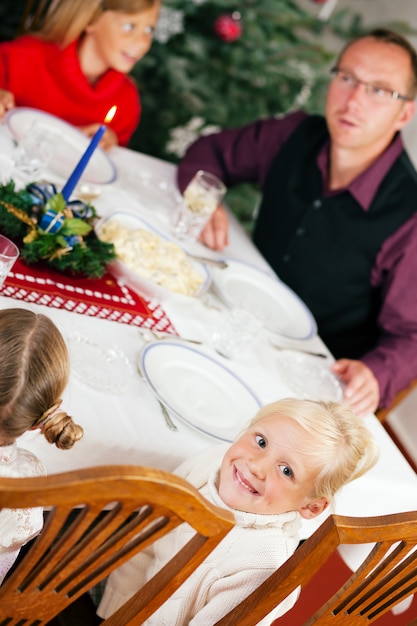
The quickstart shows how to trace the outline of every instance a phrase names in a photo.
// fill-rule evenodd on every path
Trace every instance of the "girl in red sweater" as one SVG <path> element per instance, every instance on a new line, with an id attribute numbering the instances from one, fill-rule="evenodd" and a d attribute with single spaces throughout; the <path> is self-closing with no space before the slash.
<path id="1" fill-rule="evenodd" d="M 126 145 L 138 124 L 141 110 L 139 94 L 136 85 L 127 74 L 133 67 L 149 50 L 159 14 L 161 0 L 91 0 L 57 0 L 52 2 L 40 28 L 35 33 L 22 36 L 13 41 L 0 44 L 0 119 L 10 109 L 16 106 L 24 106 L 37 108 L 55 115 L 80 128 L 89 136 L 93 135 L 111 107 L 116 104 L 117 111 L 100 144 L 106 151 L 114 144 Z"/>

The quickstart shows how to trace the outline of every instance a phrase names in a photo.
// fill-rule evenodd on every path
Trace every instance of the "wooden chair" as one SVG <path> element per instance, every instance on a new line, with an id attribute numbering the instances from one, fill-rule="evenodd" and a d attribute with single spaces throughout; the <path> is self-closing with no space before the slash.
<path id="1" fill-rule="evenodd" d="M 377 409 L 375 415 L 382 424 L 388 435 L 389 435 L 415 472 L 417 473 L 417 464 L 416 462 L 409 453 L 401 440 L 400 440 L 395 431 L 387 420 L 387 418 L 392 411 L 417 387 L 417 379 L 414 379 L 407 387 L 397 393 L 388 407 Z"/>
<path id="2" fill-rule="evenodd" d="M 254 626 L 297 587 L 306 585 L 309 580 L 319 588 L 323 588 L 319 570 L 340 544 L 376 544 L 360 566 L 334 595 L 330 594 L 329 600 L 304 623 L 296 626 L 358 626 L 372 623 L 399 602 L 417 591 L 417 511 L 370 518 L 354 518 L 331 515 L 314 534 L 275 572 L 256 590 L 214 626 Z M 410 622 L 409 626 L 417 624 L 417 619 Z"/>
<path id="3" fill-rule="evenodd" d="M 134 602 L 130 601 L 103 624 L 140 624 L 160 606 L 182 583 L 218 544 L 233 527 L 233 516 L 228 512 L 212 505 L 184 480 L 165 472 L 142 467 L 118 466 L 93 468 L 36 478 L 0 478 L 0 508 L 48 507 L 44 528 L 22 559 L 0 587 L 0 626 L 41 625 L 45 624 L 125 561 L 185 521 L 196 529 L 196 533 L 183 549 L 142 589 L 142 593 Z"/>
<path id="4" fill-rule="evenodd" d="M 405 388 L 397 393 L 394 397 L 391 403 L 388 407 L 384 408 L 379 408 L 375 413 L 380 422 L 384 423 L 389 413 L 401 403 L 417 385 L 417 379 L 415 379 Z"/>

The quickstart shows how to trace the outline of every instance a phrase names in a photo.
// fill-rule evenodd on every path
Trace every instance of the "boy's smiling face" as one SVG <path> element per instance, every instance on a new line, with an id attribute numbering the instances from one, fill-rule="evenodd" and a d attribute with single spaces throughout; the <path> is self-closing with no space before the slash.
<path id="1" fill-rule="evenodd" d="M 242 511 L 261 514 L 276 514 L 296 510 L 305 518 L 311 518 L 322 512 L 328 503 L 326 499 L 314 497 L 314 482 L 320 470 L 317 458 L 310 453 L 316 444 L 312 436 L 294 420 L 284 415 L 274 414 L 262 419 L 250 427 L 226 452 L 222 462 L 219 480 L 219 494 L 227 506 Z"/>

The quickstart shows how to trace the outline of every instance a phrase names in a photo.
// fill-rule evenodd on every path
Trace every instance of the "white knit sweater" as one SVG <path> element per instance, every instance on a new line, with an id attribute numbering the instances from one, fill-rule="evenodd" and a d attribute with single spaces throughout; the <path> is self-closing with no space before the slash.
<path id="1" fill-rule="evenodd" d="M 0 584 L 18 556 L 21 547 L 41 531 L 43 524 L 43 511 L 41 507 L 23 509 L 1 509 L 0 514 Z M 29 451 L 17 447 L 16 442 L 8 446 L 0 446 L 0 477 L 28 477 L 45 475 L 46 471 L 40 460 Z"/>
<path id="2" fill-rule="evenodd" d="M 295 551 L 299 541 L 298 533 L 299 523 L 298 512 L 292 512 L 275 515 L 262 515 L 232 510 L 237 524 L 216 548 L 168 601 L 145 622 L 146 626 L 210 626 L 226 614 L 256 588 Z M 137 555 L 110 575 L 97 613 L 102 617 L 108 617 L 132 595 L 189 540 L 193 530 L 184 523 L 145 552 Z M 228 446 L 222 444 L 211 448 L 182 464 L 175 473 L 189 481 L 210 501 L 223 508 L 227 508 L 219 496 L 216 484 L 222 458 Z M 297 590 L 259 624 L 265 626 L 292 607 L 298 595 Z"/>

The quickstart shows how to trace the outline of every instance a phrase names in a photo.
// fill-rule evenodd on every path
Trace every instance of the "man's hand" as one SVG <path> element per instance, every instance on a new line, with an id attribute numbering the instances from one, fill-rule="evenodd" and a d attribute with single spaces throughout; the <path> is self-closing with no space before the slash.
<path id="1" fill-rule="evenodd" d="M 100 141 L 99 145 L 103 150 L 107 151 L 115 145 L 118 145 L 118 139 L 116 133 L 112 129 L 107 127 L 105 132 L 103 136 Z M 80 130 L 85 133 L 88 137 L 92 137 L 96 133 L 99 128 L 101 124 L 97 123 L 89 125 L 81 127 L 80 126 Z"/>
<path id="2" fill-rule="evenodd" d="M 11 92 L 1 89 L 0 90 L 0 119 L 2 119 L 9 110 L 15 107 L 15 101 L 14 96 Z"/>
<path id="3" fill-rule="evenodd" d="M 228 219 L 226 211 L 222 205 L 219 205 L 204 228 L 199 238 L 202 243 L 206 245 L 206 246 L 215 250 L 221 250 L 228 245 Z"/>
<path id="4" fill-rule="evenodd" d="M 378 382 L 373 373 L 365 364 L 357 360 L 341 359 L 332 364 L 332 370 L 346 386 L 344 393 L 344 400 L 358 415 L 365 416 L 370 413 L 374 413 L 378 407 L 380 398 L 379 386 Z"/>

